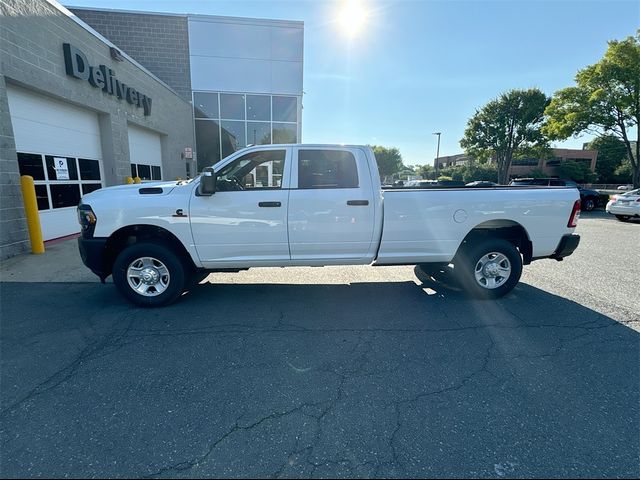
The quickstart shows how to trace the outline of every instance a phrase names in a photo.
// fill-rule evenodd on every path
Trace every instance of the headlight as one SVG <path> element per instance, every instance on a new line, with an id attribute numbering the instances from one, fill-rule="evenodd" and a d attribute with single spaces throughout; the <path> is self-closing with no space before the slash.
<path id="1" fill-rule="evenodd" d="M 83 231 L 83 233 L 87 231 L 91 231 L 92 232 L 95 227 L 96 222 L 97 218 L 95 214 L 89 205 L 80 204 L 77 209 L 78 219 L 80 225 Z"/>

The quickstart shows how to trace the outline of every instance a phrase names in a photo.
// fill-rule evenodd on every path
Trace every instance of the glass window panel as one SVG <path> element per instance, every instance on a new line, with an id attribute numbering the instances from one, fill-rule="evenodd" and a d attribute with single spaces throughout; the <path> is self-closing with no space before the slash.
<path id="1" fill-rule="evenodd" d="M 219 114 L 218 93 L 196 93 L 194 95 L 194 112 L 195 118 L 204 118 L 219 119 Z"/>
<path id="2" fill-rule="evenodd" d="M 48 187 L 51 189 L 52 204 L 53 208 L 60 208 L 78 206 L 81 197 L 80 192 L 80 186 L 77 184 L 52 184 Z"/>
<path id="3" fill-rule="evenodd" d="M 76 162 L 75 158 L 66 157 L 50 156 L 48 155 L 45 157 L 47 170 L 49 180 L 57 180 L 56 170 L 55 169 L 55 158 L 66 158 L 67 162 L 67 167 L 69 175 L 69 180 L 78 180 L 78 174 L 77 169 Z"/>
<path id="4" fill-rule="evenodd" d="M 286 152 L 285 150 L 268 150 L 260 152 L 252 152 L 242 156 L 223 168 L 217 175 L 216 189 L 219 191 L 237 191 L 248 190 L 258 188 L 267 188 L 276 189 L 281 188 Z"/>
<path id="5" fill-rule="evenodd" d="M 246 96 L 247 114 L 247 120 L 252 120 L 271 121 L 271 100 L 269 96 L 249 95 Z"/>
<path id="6" fill-rule="evenodd" d="M 273 121 L 290 122 L 297 122 L 297 97 L 273 96 Z"/>
<path id="7" fill-rule="evenodd" d="M 273 123 L 273 144 L 280 144 L 297 143 L 297 125 L 293 124 L 289 124 Z"/>
<path id="8" fill-rule="evenodd" d="M 241 120 L 245 120 L 245 96 L 240 94 L 220 94 L 220 108 L 221 118 L 226 119 Z"/>
<path id="9" fill-rule="evenodd" d="M 245 131 L 245 122 L 233 121 L 221 121 L 221 133 L 222 155 L 223 158 L 246 146 Z"/>
<path id="10" fill-rule="evenodd" d="M 138 176 L 139 176 L 141 180 L 151 180 L 151 166 L 149 165 L 138 164 L 137 166 L 138 170 Z"/>
<path id="11" fill-rule="evenodd" d="M 101 180 L 99 164 L 97 160 L 84 159 L 80 158 L 82 159 L 78 159 L 80 172 L 80 176 L 81 180 Z"/>
<path id="12" fill-rule="evenodd" d="M 90 184 L 82 184 L 82 191 L 83 195 L 85 195 L 89 193 L 99 189 L 103 186 L 99 183 L 92 183 Z"/>
<path id="13" fill-rule="evenodd" d="M 247 143 L 252 145 L 271 144 L 271 123 L 255 122 L 247 122 Z"/>
<path id="14" fill-rule="evenodd" d="M 18 153 L 17 154 L 20 175 L 30 175 L 36 180 L 45 180 L 44 169 L 43 167 L 42 156 L 38 154 Z"/>
<path id="15" fill-rule="evenodd" d="M 218 122 L 201 120 L 195 120 L 197 161 L 197 167 L 198 171 L 202 171 L 206 167 L 211 166 L 220 161 L 220 132 Z"/>
<path id="16" fill-rule="evenodd" d="M 310 188 L 358 188 L 358 178 L 355 157 L 350 152 L 337 150 L 300 150 L 298 154 L 298 186 L 303 189 Z"/>
<path id="17" fill-rule="evenodd" d="M 157 166 L 152 166 L 152 179 L 155 180 L 161 180 L 161 167 Z"/>
<path id="18" fill-rule="evenodd" d="M 134 178 L 137 176 L 137 168 L 136 164 L 131 164 L 131 177 Z"/>
<path id="19" fill-rule="evenodd" d="M 38 210 L 46 210 L 50 208 L 46 185 L 35 185 L 35 189 L 37 200 Z"/>

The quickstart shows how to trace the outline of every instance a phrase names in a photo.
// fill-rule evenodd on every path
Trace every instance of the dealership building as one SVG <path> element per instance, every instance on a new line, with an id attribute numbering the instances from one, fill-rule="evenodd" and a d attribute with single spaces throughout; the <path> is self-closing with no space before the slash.
<path id="1" fill-rule="evenodd" d="M 29 244 L 20 185 L 20 174 L 34 177 L 42 230 L 46 241 L 78 232 L 75 209 L 82 195 L 101 187 L 125 183 L 128 176 L 149 180 L 170 180 L 187 177 L 248 144 L 299 142 L 301 138 L 303 55 L 303 22 L 73 8 L 68 9 L 52 0 L 3 0 L 0 32 L 0 196 L 0 259 L 26 251 Z"/>

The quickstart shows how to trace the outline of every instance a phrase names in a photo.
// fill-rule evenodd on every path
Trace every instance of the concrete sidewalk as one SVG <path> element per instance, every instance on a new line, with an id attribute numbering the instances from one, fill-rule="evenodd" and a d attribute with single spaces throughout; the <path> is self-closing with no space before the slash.
<path id="1" fill-rule="evenodd" d="M 78 249 L 77 238 L 71 238 L 45 245 L 45 253 L 39 254 L 26 253 L 0 261 L 0 282 L 88 282 L 95 283 L 99 282 L 98 277 L 89 270 L 82 262 Z"/>

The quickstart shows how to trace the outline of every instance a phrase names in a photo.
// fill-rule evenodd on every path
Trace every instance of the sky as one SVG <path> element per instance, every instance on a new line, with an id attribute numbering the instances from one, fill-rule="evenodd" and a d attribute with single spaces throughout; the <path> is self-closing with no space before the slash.
<path id="1" fill-rule="evenodd" d="M 343 16 L 346 0 L 108 0 L 71 0 L 66 6 L 91 6 L 104 8 L 233 16 L 305 21 L 302 141 L 308 143 L 374 144 L 398 148 L 406 165 L 434 163 L 438 138 L 432 132 L 441 132 L 440 156 L 463 153 L 459 143 L 469 118 L 486 103 L 507 90 L 537 87 L 550 96 L 559 89 L 573 85 L 576 71 L 600 60 L 607 47 L 607 41 L 633 35 L 640 26 L 640 0 L 359 0 L 361 14 Z M 566 148 L 581 148 L 591 137 L 584 136 L 551 145 Z"/>

